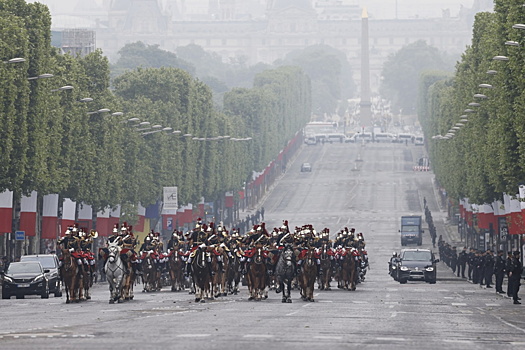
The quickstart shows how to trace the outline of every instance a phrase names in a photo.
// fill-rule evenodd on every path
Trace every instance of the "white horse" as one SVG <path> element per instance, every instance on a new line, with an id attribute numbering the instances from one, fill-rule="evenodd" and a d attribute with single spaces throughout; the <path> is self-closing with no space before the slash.
<path id="1" fill-rule="evenodd" d="M 122 300 L 122 293 L 121 293 L 123 278 L 124 278 L 125 270 L 124 264 L 120 257 L 121 248 L 116 240 L 115 242 L 108 243 L 108 252 L 109 250 L 108 258 L 104 267 L 105 272 L 107 280 L 109 284 L 110 292 L 110 298 L 109 303 L 112 304 L 116 301 L 121 304 Z"/>

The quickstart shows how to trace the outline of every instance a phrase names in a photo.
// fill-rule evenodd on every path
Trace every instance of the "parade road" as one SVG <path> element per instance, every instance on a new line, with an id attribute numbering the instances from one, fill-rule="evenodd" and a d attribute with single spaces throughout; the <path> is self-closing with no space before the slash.
<path id="1" fill-rule="evenodd" d="M 246 286 L 238 293 L 197 304 L 188 292 L 170 292 L 169 287 L 155 293 L 141 293 L 142 285 L 135 285 L 135 299 L 121 304 L 108 305 L 109 293 L 107 283 L 97 283 L 92 290 L 92 300 L 66 305 L 65 297 L 44 299 L 33 297 L 0 301 L 0 349 L 237 349 L 511 349 L 525 348 L 525 314 L 523 305 L 513 305 L 511 300 L 495 293 L 494 289 L 483 289 L 455 276 L 442 262 L 438 263 L 437 284 L 412 281 L 401 285 L 388 275 L 388 263 L 393 251 L 400 251 L 399 224 L 401 215 L 424 215 L 423 202 L 425 197 L 439 233 L 448 241 L 452 241 L 445 224 L 446 213 L 437 204 L 432 172 L 413 172 L 416 160 L 424 154 L 424 147 L 401 144 L 358 144 L 334 143 L 304 147 L 288 165 L 286 172 L 264 200 L 266 226 L 270 230 L 288 220 L 291 228 L 309 223 L 318 231 L 328 227 L 332 238 L 342 228 L 347 227 L 363 233 L 370 260 L 370 268 L 363 283 L 358 284 L 356 291 L 339 290 L 334 282 L 331 291 L 315 291 L 315 302 L 302 302 L 296 289 L 292 291 L 292 304 L 282 303 L 280 294 L 270 290 L 268 300 L 249 301 Z M 426 225 L 422 248 L 433 248 Z M 301 165 L 306 162 L 311 164 L 311 172 L 301 172 Z"/>

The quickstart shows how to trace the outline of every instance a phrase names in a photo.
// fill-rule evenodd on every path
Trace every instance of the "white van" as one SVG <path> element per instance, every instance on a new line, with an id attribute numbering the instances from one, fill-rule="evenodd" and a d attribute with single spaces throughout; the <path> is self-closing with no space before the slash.
<path id="1" fill-rule="evenodd" d="M 422 136 L 416 136 L 414 142 L 415 145 L 418 146 L 423 146 L 424 144 L 424 137 Z"/>
<path id="2" fill-rule="evenodd" d="M 372 138 L 372 133 L 368 132 L 364 132 L 362 133 L 358 133 L 354 134 L 353 138 L 355 143 L 367 143 L 372 141 L 373 137 Z"/>
<path id="3" fill-rule="evenodd" d="M 395 138 L 394 135 L 393 135 L 389 133 L 375 133 L 374 136 L 374 141 L 380 143 L 390 143 L 394 142 Z"/>

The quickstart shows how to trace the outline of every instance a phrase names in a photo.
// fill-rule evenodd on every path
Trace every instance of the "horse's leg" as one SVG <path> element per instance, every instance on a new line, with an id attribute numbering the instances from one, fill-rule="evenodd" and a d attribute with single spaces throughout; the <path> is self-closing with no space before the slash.
<path id="1" fill-rule="evenodd" d="M 283 303 L 287 302 L 288 297 L 290 292 L 288 288 L 289 282 L 288 280 L 286 284 L 286 290 L 284 281 L 280 278 L 279 279 L 279 288 L 282 292 L 282 301 Z M 277 288 L 276 291 L 277 293 Z"/>

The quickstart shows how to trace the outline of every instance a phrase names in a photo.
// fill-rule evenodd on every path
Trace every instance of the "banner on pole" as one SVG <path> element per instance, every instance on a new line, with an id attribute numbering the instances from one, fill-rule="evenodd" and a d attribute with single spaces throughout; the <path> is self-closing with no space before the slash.
<path id="1" fill-rule="evenodd" d="M 164 205 L 163 209 L 165 210 L 168 209 L 172 209 L 177 210 L 178 208 L 178 196 L 177 187 L 164 187 L 163 190 L 163 199 Z"/>

